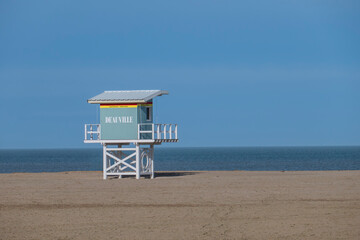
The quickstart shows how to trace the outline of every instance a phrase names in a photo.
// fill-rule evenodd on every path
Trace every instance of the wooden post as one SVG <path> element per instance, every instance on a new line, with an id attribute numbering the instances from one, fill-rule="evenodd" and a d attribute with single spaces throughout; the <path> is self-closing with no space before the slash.
<path id="1" fill-rule="evenodd" d="M 107 152 L 106 148 L 106 144 L 104 142 L 103 147 L 103 179 L 105 179 L 106 181 L 107 177 L 106 173 L 107 165 L 107 161 L 106 150 Z"/>
<path id="2" fill-rule="evenodd" d="M 154 132 L 155 128 L 154 130 L 155 125 L 154 124 L 150 125 L 152 126 L 152 139 L 154 139 L 154 135 L 155 137 Z"/>
<path id="3" fill-rule="evenodd" d="M 119 159 L 122 159 L 122 152 L 120 149 L 119 153 L 119 157 L 118 155 Z M 118 168 L 121 173 L 121 171 L 120 170 L 122 166 L 122 164 L 119 164 Z M 123 145 L 119 144 L 117 146 L 119 149 L 123 147 L 121 146 Z M 119 175 L 119 179 L 123 178 L 122 177 L 122 175 Z"/>
<path id="4" fill-rule="evenodd" d="M 140 147 L 139 143 L 136 143 L 136 179 L 140 179 Z"/>
<path id="5" fill-rule="evenodd" d="M 141 128 L 139 123 L 138 125 L 138 140 L 140 140 L 141 135 L 140 134 L 140 130 Z"/>
<path id="6" fill-rule="evenodd" d="M 160 132 L 160 124 L 157 124 L 157 139 L 161 139 Z"/>
<path id="7" fill-rule="evenodd" d="M 155 178 L 154 177 L 154 146 L 152 143 L 150 146 L 151 157 L 150 155 L 151 159 L 151 179 Z"/>
<path id="8" fill-rule="evenodd" d="M 177 124 L 175 124 L 175 139 L 177 140 L 178 139 L 177 130 Z"/>
<path id="9" fill-rule="evenodd" d="M 93 132 L 92 134 L 93 130 L 93 126 L 92 128 L 93 125 L 91 123 L 90 128 L 90 139 L 93 140 Z"/>
<path id="10" fill-rule="evenodd" d="M 169 127 L 169 139 L 172 139 L 172 124 L 170 124 Z"/>
<path id="11" fill-rule="evenodd" d="M 98 126 L 97 130 L 98 129 L 97 137 L 98 136 L 97 140 L 100 140 L 101 138 L 101 125 L 100 124 L 96 125 Z"/>
<path id="12" fill-rule="evenodd" d="M 164 124 L 164 131 L 163 138 L 166 139 L 166 133 L 167 129 L 166 131 L 167 127 L 167 124 Z"/>

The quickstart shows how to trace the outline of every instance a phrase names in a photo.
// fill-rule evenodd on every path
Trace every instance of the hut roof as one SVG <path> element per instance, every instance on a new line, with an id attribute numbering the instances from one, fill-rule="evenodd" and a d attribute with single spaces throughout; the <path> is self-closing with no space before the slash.
<path id="1" fill-rule="evenodd" d="M 106 91 L 87 100 L 89 104 L 90 103 L 94 104 L 109 103 L 138 103 L 147 102 L 155 97 L 168 94 L 168 91 L 160 90 L 129 90 L 127 91 Z"/>

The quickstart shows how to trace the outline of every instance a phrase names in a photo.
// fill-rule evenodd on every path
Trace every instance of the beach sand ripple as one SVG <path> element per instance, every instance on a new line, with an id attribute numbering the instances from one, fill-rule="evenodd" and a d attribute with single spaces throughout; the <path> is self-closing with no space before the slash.
<path id="1" fill-rule="evenodd" d="M 216 171 L 212 172 L 167 172 L 157 173 L 158 178 L 134 180 L 133 178 L 102 180 L 102 172 L 23 173 L 0 174 L 0 239 L 219 239 L 360 239 L 360 171 L 324 171 L 278 172 Z"/>

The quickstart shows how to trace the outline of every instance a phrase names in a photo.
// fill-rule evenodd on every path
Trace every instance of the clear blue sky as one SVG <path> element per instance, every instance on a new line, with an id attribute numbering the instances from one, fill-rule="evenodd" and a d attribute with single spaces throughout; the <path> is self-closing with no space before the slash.
<path id="1" fill-rule="evenodd" d="M 168 90 L 170 95 L 157 98 L 157 121 L 161 123 L 178 123 L 181 142 L 170 146 L 265 146 L 360 145 L 360 1 L 185 1 L 0 1 L 0 148 L 33 148 L 100 147 L 83 143 L 83 123 L 97 123 L 97 106 L 86 103 L 87 99 L 105 90 L 158 89 Z"/>

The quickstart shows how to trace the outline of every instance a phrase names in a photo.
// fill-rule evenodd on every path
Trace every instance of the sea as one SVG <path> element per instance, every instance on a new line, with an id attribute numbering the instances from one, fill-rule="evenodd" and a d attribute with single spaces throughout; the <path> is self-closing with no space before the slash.
<path id="1" fill-rule="evenodd" d="M 360 146 L 338 146 L 336 147 L 205 147 L 177 148 L 155 147 L 154 165 L 155 171 L 182 171 L 227 170 L 264 171 L 309 171 L 342 170 L 360 170 Z M 0 173 L 29 172 L 52 172 L 75 171 L 102 171 L 102 148 L 95 148 L 93 149 L 33 149 L 29 150 L 9 149 L 4 149 L 0 150 Z"/>

